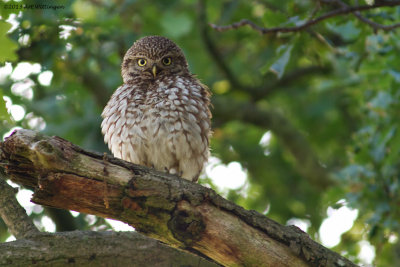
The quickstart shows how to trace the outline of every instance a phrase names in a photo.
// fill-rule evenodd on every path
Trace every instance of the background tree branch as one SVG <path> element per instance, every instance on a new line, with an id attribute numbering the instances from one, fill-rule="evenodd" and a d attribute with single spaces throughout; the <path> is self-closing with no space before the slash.
<path id="1" fill-rule="evenodd" d="M 253 211 L 248 211 L 222 198 L 212 190 L 191 182 L 114 158 L 88 152 L 58 137 L 47 137 L 30 130 L 18 130 L 1 144 L 1 165 L 12 180 L 23 185 L 37 187 L 32 201 L 40 204 L 98 215 L 103 217 L 119 219 L 132 225 L 140 232 L 164 242 L 170 246 L 182 248 L 208 257 L 222 264 L 230 266 L 235 265 L 258 266 L 266 265 L 275 266 L 333 266 L 337 263 L 341 266 L 356 266 L 348 260 L 316 243 L 296 227 L 285 227 Z"/>
<path id="2" fill-rule="evenodd" d="M 10 232 L 17 238 L 29 238 L 39 234 L 39 231 L 33 223 L 33 222 L 27 215 L 25 211 L 19 204 L 15 196 L 16 192 L 14 188 L 9 185 L 4 181 L 0 174 L 0 216 L 6 224 Z M 0 151 L 0 159 L 1 157 L 1 149 Z"/>
<path id="3" fill-rule="evenodd" d="M 351 13 L 358 19 L 362 22 L 370 26 L 374 29 L 374 32 L 378 32 L 376 31 L 380 29 L 387 31 L 400 27 L 400 23 L 397 23 L 389 25 L 383 25 L 375 22 L 361 15 L 360 11 L 355 11 Z M 326 0 L 323 2 L 330 4 L 334 4 L 341 7 L 347 9 L 351 7 L 344 2 L 340 0 Z M 358 1 L 355 2 L 358 3 Z"/>
<path id="4" fill-rule="evenodd" d="M 64 266 L 72 264 L 75 266 L 154 266 L 158 267 L 169 266 L 185 266 L 214 267 L 219 265 L 198 256 L 182 251 L 174 249 L 160 242 L 142 235 L 136 232 L 115 232 L 71 231 L 73 232 L 51 233 L 41 233 L 26 239 L 22 239 L 11 242 L 4 243 L 0 243 L 0 266 Z"/>
<path id="5" fill-rule="evenodd" d="M 312 26 L 332 17 L 340 15 L 349 14 L 354 14 L 361 21 L 373 27 L 375 31 L 378 29 L 387 30 L 391 30 L 395 28 L 400 27 L 400 22 L 392 25 L 382 25 L 374 22 L 360 15 L 360 11 L 364 11 L 373 9 L 381 7 L 391 7 L 400 5 L 400 1 L 388 1 L 390 0 L 374 1 L 373 5 L 350 6 L 341 1 L 335 0 L 326 0 L 320 2 L 332 4 L 330 3 L 340 4 L 341 7 L 337 9 L 329 11 L 322 15 L 318 17 L 310 19 L 300 25 L 291 27 L 274 27 L 270 28 L 262 27 L 258 25 L 252 21 L 247 19 L 243 19 L 238 22 L 233 23 L 229 25 L 221 26 L 211 23 L 209 23 L 210 27 L 220 32 L 230 30 L 236 29 L 240 28 L 244 26 L 248 26 L 255 30 L 261 34 L 263 34 L 293 32 L 301 31 Z"/>

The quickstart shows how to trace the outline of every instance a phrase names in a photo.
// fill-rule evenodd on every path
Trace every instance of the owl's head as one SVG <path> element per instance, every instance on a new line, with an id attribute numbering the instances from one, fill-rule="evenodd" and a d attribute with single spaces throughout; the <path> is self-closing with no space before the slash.
<path id="1" fill-rule="evenodd" d="M 167 76 L 184 74 L 189 73 L 187 61 L 181 49 L 173 42 L 165 37 L 157 36 L 148 36 L 137 40 L 127 52 L 124 57 L 121 69 L 122 69 L 122 75 L 124 83 L 137 80 L 138 78 L 152 80 L 159 79 Z"/>

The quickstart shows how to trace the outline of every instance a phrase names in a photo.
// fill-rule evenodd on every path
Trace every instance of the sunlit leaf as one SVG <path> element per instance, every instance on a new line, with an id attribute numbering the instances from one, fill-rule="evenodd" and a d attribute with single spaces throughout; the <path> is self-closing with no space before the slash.
<path id="1" fill-rule="evenodd" d="M 229 91 L 230 89 L 230 85 L 229 81 L 225 80 L 222 80 L 215 82 L 212 87 L 214 93 L 215 92 L 217 94 L 223 94 Z"/>
<path id="2" fill-rule="evenodd" d="M 1 46 L 0 53 L 0 63 L 4 63 L 6 61 L 14 61 L 18 58 L 15 52 L 17 50 L 18 46 L 14 41 L 10 39 L 7 33 L 13 25 L 3 21 L 0 21 L 0 48 Z"/>
<path id="3" fill-rule="evenodd" d="M 23 4 L 21 1 L 17 1 L 12 0 L 5 2 L 6 1 L 2 1 L 0 4 L 0 13 L 1 17 L 7 19 L 9 15 L 13 13 L 16 14 L 17 14 L 22 10 Z"/>
<path id="4" fill-rule="evenodd" d="M 8 113 L 6 106 L 6 104 L 3 98 L 3 92 L 1 88 L 0 89 L 0 121 L 5 120 L 10 123 L 11 123 L 10 115 Z"/>
<path id="5" fill-rule="evenodd" d="M 78 0 L 73 3 L 72 8 L 77 17 L 84 20 L 88 20 L 88 21 L 96 19 L 97 10 L 96 9 L 91 3 L 90 1 L 84 1 Z"/>

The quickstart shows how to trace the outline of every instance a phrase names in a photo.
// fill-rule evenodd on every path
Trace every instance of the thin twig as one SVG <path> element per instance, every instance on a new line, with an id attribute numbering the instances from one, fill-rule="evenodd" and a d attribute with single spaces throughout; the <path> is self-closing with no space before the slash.
<path id="1" fill-rule="evenodd" d="M 374 32 L 376 32 L 380 29 L 387 31 L 400 27 L 400 23 L 396 23 L 391 25 L 385 25 L 377 23 L 361 15 L 362 14 L 358 11 L 356 11 L 352 14 L 362 22 L 371 26 L 374 30 Z M 339 5 L 343 8 L 349 8 L 350 6 L 340 0 L 334 0 L 333 2 L 337 3 Z M 357 6 L 358 5 L 358 1 L 356 1 Z"/>
<path id="2" fill-rule="evenodd" d="M 355 6 L 351 6 L 343 7 L 333 10 L 322 15 L 314 19 L 310 19 L 303 24 L 297 26 L 289 27 L 278 27 L 268 28 L 262 27 L 258 25 L 252 21 L 247 19 L 243 19 L 240 21 L 229 25 L 221 26 L 214 24 L 210 23 L 209 25 L 214 29 L 220 32 L 239 28 L 244 26 L 248 26 L 262 34 L 290 32 L 297 32 L 309 27 L 329 18 L 339 15 L 348 14 L 352 13 L 358 17 L 362 22 L 366 23 L 374 28 L 374 29 L 391 30 L 395 28 L 400 27 L 400 22 L 392 25 L 382 25 L 369 20 L 364 17 L 360 18 L 354 13 L 358 12 L 373 9 L 380 7 L 391 7 L 400 5 L 400 1 L 387 1 L 383 0 L 377 2 L 372 5 Z"/>
<path id="3" fill-rule="evenodd" d="M 361 15 L 359 12 L 355 12 L 354 15 L 361 21 L 369 25 L 373 28 L 375 32 L 379 29 L 381 29 L 385 31 L 393 30 L 394 29 L 400 27 L 400 23 L 397 23 L 389 25 L 384 25 L 377 23 L 362 16 Z"/>

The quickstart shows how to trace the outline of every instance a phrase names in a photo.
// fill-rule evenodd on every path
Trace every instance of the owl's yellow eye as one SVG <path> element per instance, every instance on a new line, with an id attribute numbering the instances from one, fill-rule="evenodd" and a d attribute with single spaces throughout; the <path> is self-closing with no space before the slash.
<path id="1" fill-rule="evenodd" d="M 140 58 L 142 59 L 138 59 L 137 64 L 138 62 L 138 65 L 142 67 L 146 65 L 147 63 L 146 59 Z"/>
<path id="2" fill-rule="evenodd" d="M 172 59 L 170 57 L 166 57 L 162 59 L 162 63 L 167 66 L 171 64 L 172 63 Z"/>

